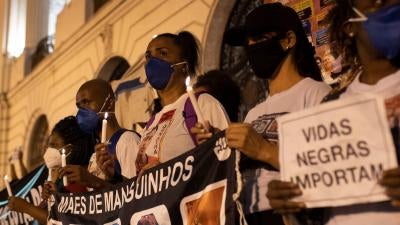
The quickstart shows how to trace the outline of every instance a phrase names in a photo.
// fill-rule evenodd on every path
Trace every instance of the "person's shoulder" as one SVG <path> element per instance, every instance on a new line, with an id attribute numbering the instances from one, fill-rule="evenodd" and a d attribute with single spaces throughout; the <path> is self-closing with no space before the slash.
<path id="1" fill-rule="evenodd" d="M 304 85 L 306 85 L 308 89 L 319 90 L 324 90 L 329 92 L 331 89 L 331 87 L 326 83 L 322 81 L 317 81 L 311 78 L 305 78 L 303 82 L 304 82 Z"/>
<path id="2" fill-rule="evenodd" d="M 218 102 L 218 100 L 214 97 L 208 93 L 204 92 L 205 93 L 200 93 L 198 97 L 198 101 L 202 101 L 206 102 L 209 101 L 214 102 Z"/>
<path id="3" fill-rule="evenodd" d="M 222 107 L 222 105 L 216 98 L 211 95 L 207 93 L 200 93 L 198 97 L 198 102 L 200 107 Z M 189 97 L 188 96 L 188 101 L 190 101 Z"/>
<path id="4" fill-rule="evenodd" d="M 245 118 L 245 122 L 250 122 L 254 120 L 254 118 L 258 117 L 261 114 L 266 113 L 264 112 L 267 107 L 268 103 L 267 99 L 260 103 L 259 103 L 255 106 L 249 110 Z"/>
<path id="5" fill-rule="evenodd" d="M 329 85 L 322 81 L 317 81 L 310 78 L 306 78 L 305 81 L 305 87 L 304 87 L 308 96 L 310 95 L 315 96 L 317 96 L 319 99 L 321 96 L 321 99 L 325 96 L 332 91 L 332 89 Z"/>
<path id="6" fill-rule="evenodd" d="M 124 143 L 132 143 L 132 141 L 138 143 L 140 142 L 140 136 L 135 131 L 129 130 L 125 130 L 121 135 L 117 143 L 117 144 Z"/>

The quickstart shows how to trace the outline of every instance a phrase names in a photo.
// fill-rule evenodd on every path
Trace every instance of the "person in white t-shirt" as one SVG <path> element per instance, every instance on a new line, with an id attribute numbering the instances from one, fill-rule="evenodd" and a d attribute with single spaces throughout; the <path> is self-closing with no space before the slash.
<path id="1" fill-rule="evenodd" d="M 248 157 L 243 158 L 240 166 L 244 184 L 241 198 L 248 224 L 283 224 L 280 215 L 273 214 L 266 197 L 268 181 L 279 176 L 279 162 L 277 140 L 278 140 L 276 118 L 284 114 L 311 107 L 319 103 L 330 90 L 329 86 L 322 82 L 319 68 L 314 58 L 315 51 L 309 42 L 298 17 L 294 10 L 279 3 L 272 4 L 265 4 L 253 10 L 246 18 L 245 25 L 228 30 L 225 34 L 225 41 L 229 44 L 235 46 L 245 46 L 249 62 L 257 77 L 267 80 L 268 90 L 268 95 L 265 101 L 251 109 L 247 115 L 244 123 L 235 123 L 230 125 L 226 131 L 226 135 L 229 147 L 238 149 Z"/>
<path id="2" fill-rule="evenodd" d="M 185 81 L 188 76 L 193 76 L 196 72 L 198 64 L 198 45 L 194 36 L 188 32 L 184 31 L 177 34 L 165 33 L 158 35 L 152 39 L 147 48 L 145 70 L 148 82 L 153 88 L 157 90 L 162 108 L 159 112 L 155 113 L 148 122 L 143 132 L 136 162 L 137 171 L 142 171 L 163 162 L 170 160 L 195 147 L 198 143 L 190 132 L 190 128 L 186 122 L 188 113 L 185 109 L 185 105 L 189 100 L 186 90 Z M 198 96 L 198 102 L 200 110 L 205 120 L 209 122 L 213 127 L 222 130 L 228 126 L 228 118 L 222 106 L 215 98 L 205 93 Z"/>
<path id="3" fill-rule="evenodd" d="M 329 15 L 331 26 L 331 39 L 336 42 L 349 62 L 354 62 L 354 68 L 362 68 L 361 72 L 357 72 L 355 79 L 337 98 L 341 99 L 355 95 L 372 94 L 385 98 L 387 115 L 397 153 L 398 161 L 400 157 L 400 35 L 400 0 L 386 1 L 338 0 Z M 290 200 L 294 197 L 302 194 L 297 185 L 288 182 L 272 181 L 269 186 L 268 196 L 272 206 L 276 211 L 284 214 L 298 212 L 298 219 L 303 224 L 351 225 L 356 224 L 370 225 L 383 224 L 395 225 L 400 224 L 400 167 L 385 170 L 379 184 L 386 188 L 386 194 L 390 197 L 391 201 L 329 208 L 317 213 L 310 211 L 300 211 L 304 204 Z"/>

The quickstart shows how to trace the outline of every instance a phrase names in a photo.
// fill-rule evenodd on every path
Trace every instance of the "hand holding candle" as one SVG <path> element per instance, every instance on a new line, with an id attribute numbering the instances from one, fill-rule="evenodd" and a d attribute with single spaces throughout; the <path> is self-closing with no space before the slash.
<path id="1" fill-rule="evenodd" d="M 64 167 L 67 165 L 66 160 L 66 153 L 64 148 L 62 149 L 61 150 L 61 166 Z M 63 176 L 63 180 L 64 186 L 67 186 L 68 185 L 68 181 L 66 176 Z"/>
<path id="2" fill-rule="evenodd" d="M 7 191 L 9 197 L 13 196 L 12 190 L 10 185 L 9 180 L 7 175 L 4 176 L 4 181 Z"/>
<path id="3" fill-rule="evenodd" d="M 205 125 L 205 121 L 203 116 L 201 112 L 196 98 L 192 87 L 190 83 L 190 77 L 189 75 L 186 79 L 185 84 L 186 82 L 186 89 L 195 112 L 197 116 L 198 122 L 204 125 Z"/>
<path id="4" fill-rule="evenodd" d="M 107 124 L 108 112 L 105 112 L 104 117 L 104 119 L 102 121 L 102 128 L 101 139 L 101 143 L 105 143 L 106 141 L 106 136 Z"/>

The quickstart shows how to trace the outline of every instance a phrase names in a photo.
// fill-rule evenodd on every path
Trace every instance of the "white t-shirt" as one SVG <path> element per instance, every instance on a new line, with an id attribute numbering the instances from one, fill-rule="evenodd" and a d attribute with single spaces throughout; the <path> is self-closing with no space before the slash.
<path id="1" fill-rule="evenodd" d="M 336 207 L 331 209 L 331 218 L 326 225 L 356 225 L 354 224 L 371 225 L 381 224 L 390 225 L 396 225 L 400 224 L 400 208 L 392 207 L 389 202 L 381 202 L 383 203 L 366 204 L 342 207 Z M 341 98 L 357 95 L 365 93 L 374 94 L 383 97 L 385 100 L 389 124 L 391 128 L 400 127 L 400 69 L 397 72 L 382 79 L 374 85 L 370 85 L 359 82 L 359 74 L 347 89 L 340 97 Z M 400 140 L 397 140 L 397 145 L 398 143 Z"/>
<path id="2" fill-rule="evenodd" d="M 323 82 L 319 82 L 309 78 L 304 78 L 288 90 L 278 93 L 272 96 L 268 96 L 266 100 L 250 110 L 246 117 L 245 122 L 251 123 L 253 127 L 258 133 L 262 134 L 264 138 L 270 141 L 277 142 L 278 138 L 276 118 L 282 115 L 318 105 L 324 97 L 328 94 L 331 89 L 328 85 Z M 244 209 L 246 214 L 263 211 L 271 209 L 268 200 L 266 196 L 268 183 L 274 179 L 279 179 L 279 172 L 270 170 L 266 168 L 254 169 L 248 169 L 244 168 L 242 175 L 244 184 L 241 200 L 243 201 Z"/>
<path id="3" fill-rule="evenodd" d="M 193 149 L 195 145 L 186 126 L 183 115 L 185 102 L 188 98 L 188 94 L 186 93 L 178 98 L 175 102 L 165 106 L 163 108 L 160 112 L 156 114 L 150 126 L 144 130 L 139 148 L 140 150 L 139 167 L 141 167 L 148 162 L 156 159 L 162 162 L 167 161 L 180 155 L 189 150 Z M 198 104 L 205 120 L 208 120 L 213 127 L 223 130 L 228 127 L 229 121 L 226 113 L 223 107 L 215 98 L 208 94 L 204 93 L 199 96 L 198 100 Z"/>
<path id="4" fill-rule="evenodd" d="M 127 178 L 131 178 L 136 176 L 136 168 L 134 165 L 135 160 L 138 153 L 138 145 L 140 141 L 140 137 L 136 133 L 129 131 L 125 131 L 120 137 L 117 142 L 116 147 L 116 157 L 121 167 L 121 175 Z M 93 153 L 89 162 L 88 171 L 92 174 L 100 178 L 105 179 L 105 174 L 97 166 L 96 159 L 96 155 L 97 154 Z"/>

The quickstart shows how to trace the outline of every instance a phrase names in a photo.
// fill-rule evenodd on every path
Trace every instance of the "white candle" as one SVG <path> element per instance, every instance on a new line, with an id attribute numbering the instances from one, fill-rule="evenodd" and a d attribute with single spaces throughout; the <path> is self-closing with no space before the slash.
<path id="1" fill-rule="evenodd" d="M 52 169 L 50 168 L 48 168 L 48 177 L 47 181 L 52 181 L 52 178 L 51 180 L 52 176 Z"/>
<path id="2" fill-rule="evenodd" d="M 62 149 L 61 150 L 61 166 L 64 167 L 67 165 L 66 160 L 66 153 L 64 148 Z M 67 186 L 68 184 L 67 177 L 65 176 L 63 176 L 63 180 L 64 186 Z"/>
<path id="3" fill-rule="evenodd" d="M 190 84 L 190 77 L 189 75 L 186 79 L 185 84 L 186 82 L 186 89 L 192 104 L 194 109 L 197 116 L 197 118 L 198 122 L 204 125 L 205 125 L 205 121 L 203 116 L 198 105 L 198 103 L 193 90 L 192 86 Z"/>
<path id="4" fill-rule="evenodd" d="M 105 112 L 104 117 L 104 119 L 102 121 L 102 128 L 101 139 L 101 143 L 105 143 L 106 141 L 106 136 L 107 124 L 108 112 Z"/>
<path id="5" fill-rule="evenodd" d="M 9 182 L 8 177 L 6 174 L 4 177 L 4 182 L 6 186 L 7 192 L 9 197 L 12 196 L 13 196 L 12 190 Z"/>

